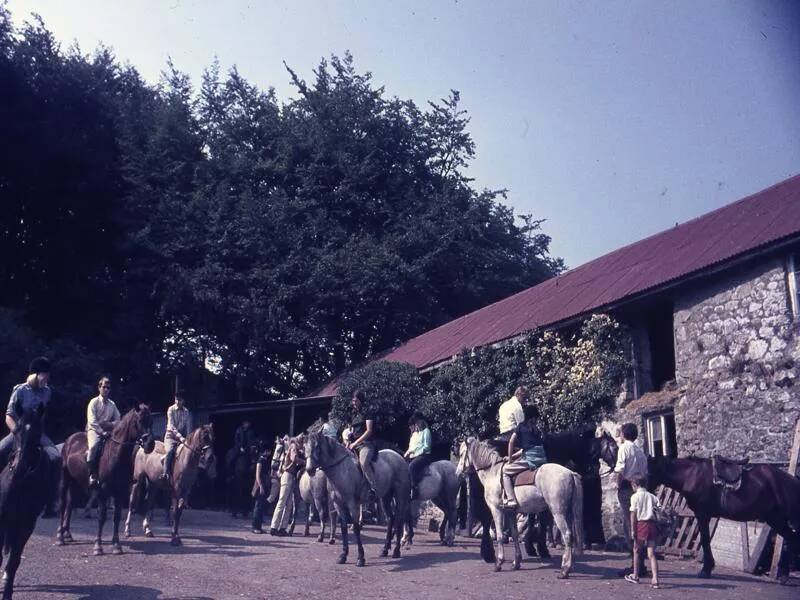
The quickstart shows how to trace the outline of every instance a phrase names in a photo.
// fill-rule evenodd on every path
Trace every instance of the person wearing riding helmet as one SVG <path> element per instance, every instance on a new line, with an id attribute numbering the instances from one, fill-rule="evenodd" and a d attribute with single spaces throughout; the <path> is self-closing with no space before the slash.
<path id="1" fill-rule="evenodd" d="M 415 412 L 409 421 L 409 425 L 413 427 L 413 431 L 405 457 L 410 459 L 409 467 L 409 471 L 411 482 L 411 500 L 416 500 L 418 496 L 418 486 L 424 471 L 432 462 L 431 452 L 432 448 L 431 433 L 427 423 L 423 415 L 419 412 Z"/>
<path id="2" fill-rule="evenodd" d="M 49 360 L 45 357 L 37 357 L 29 364 L 29 374 L 25 382 L 14 387 L 7 408 L 5 422 L 10 432 L 0 441 L 0 471 L 6 466 L 13 450 L 14 440 L 13 434 L 17 427 L 19 415 L 31 413 L 41 405 L 47 407 L 51 399 L 51 390 L 49 384 L 51 365 Z M 50 438 L 43 432 L 41 436 L 41 444 L 51 462 L 58 459 L 60 455 Z"/>
<path id="3" fill-rule="evenodd" d="M 375 479 L 372 462 L 377 456 L 377 447 L 375 443 L 375 421 L 374 416 L 370 409 L 365 406 L 366 395 L 362 390 L 356 390 L 353 394 L 351 402 L 353 413 L 350 424 L 352 441 L 346 445 L 356 453 L 360 467 L 371 488 L 375 490 Z"/>

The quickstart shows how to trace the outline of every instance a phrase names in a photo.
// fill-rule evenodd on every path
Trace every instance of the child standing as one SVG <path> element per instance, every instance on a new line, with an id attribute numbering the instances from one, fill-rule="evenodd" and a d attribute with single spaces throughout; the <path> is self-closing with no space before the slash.
<path id="1" fill-rule="evenodd" d="M 659 505 L 657 497 L 646 490 L 646 479 L 639 477 L 631 481 L 634 492 L 631 498 L 630 509 L 631 530 L 633 539 L 634 553 L 634 572 L 625 577 L 626 581 L 633 583 L 639 583 L 639 554 L 646 546 L 652 572 L 651 588 L 659 589 L 657 558 L 655 554 L 655 549 L 658 532 L 655 516 L 655 508 Z"/>

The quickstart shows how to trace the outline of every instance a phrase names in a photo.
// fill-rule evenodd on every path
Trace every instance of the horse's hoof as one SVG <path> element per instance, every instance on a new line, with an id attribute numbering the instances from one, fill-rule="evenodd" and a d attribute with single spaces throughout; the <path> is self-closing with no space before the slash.
<path id="1" fill-rule="evenodd" d="M 317 542 L 321 543 L 324 542 L 324 537 L 323 535 L 319 535 L 317 538 Z"/>
<path id="2" fill-rule="evenodd" d="M 347 560 L 347 556 L 345 555 L 340 555 L 336 562 L 339 564 L 345 564 Z"/>
<path id="3" fill-rule="evenodd" d="M 496 571 L 494 572 L 500 572 L 502 568 L 500 564 L 495 564 L 494 570 Z"/>
<path id="4" fill-rule="evenodd" d="M 66 544 L 65 540 L 61 539 L 57 539 L 56 541 L 56 545 L 59 546 L 65 546 Z"/>
<path id="5" fill-rule="evenodd" d="M 95 556 L 99 556 L 104 555 L 104 551 L 103 551 L 102 547 L 95 547 L 93 551 L 93 555 Z"/>
<path id="6" fill-rule="evenodd" d="M 365 565 L 365 560 L 363 557 L 357 559 L 356 564 L 357 567 L 364 567 Z"/>
<path id="7" fill-rule="evenodd" d="M 112 549 L 111 554 L 114 555 L 122 555 L 123 553 L 121 546 L 114 546 Z"/>
<path id="8" fill-rule="evenodd" d="M 63 537 L 64 541 L 69 542 L 73 542 L 74 540 L 72 536 L 71 537 L 71 533 L 67 532 L 68 533 L 65 533 Z"/>
<path id="9" fill-rule="evenodd" d="M 512 564 L 512 570 L 519 570 L 521 567 L 521 562 L 519 561 L 514 561 Z"/>
<path id="10" fill-rule="evenodd" d="M 388 557 L 388 549 L 384 548 L 381 552 L 379 556 L 382 557 Z"/>
<path id="11" fill-rule="evenodd" d="M 396 559 L 401 557 L 401 552 L 399 548 L 395 548 L 392 554 L 392 558 L 394 558 Z"/>
<path id="12" fill-rule="evenodd" d="M 336 540 L 335 538 L 331 538 L 328 543 L 330 545 L 334 545 L 336 544 Z"/>
<path id="13" fill-rule="evenodd" d="M 172 538 L 170 544 L 175 547 L 182 546 L 182 542 L 180 538 L 178 537 L 174 537 L 176 538 Z"/>
<path id="14" fill-rule="evenodd" d="M 561 571 L 557 576 L 558 579 L 568 579 L 569 577 L 569 573 L 564 571 Z"/>
<path id="15" fill-rule="evenodd" d="M 154 537 L 152 530 L 148 529 L 149 530 L 145 530 L 144 535 L 146 537 L 150 538 Z"/>
<path id="16" fill-rule="evenodd" d="M 711 578 L 711 572 L 709 571 L 704 570 L 700 570 L 698 574 L 698 577 L 702 579 L 707 579 Z"/>

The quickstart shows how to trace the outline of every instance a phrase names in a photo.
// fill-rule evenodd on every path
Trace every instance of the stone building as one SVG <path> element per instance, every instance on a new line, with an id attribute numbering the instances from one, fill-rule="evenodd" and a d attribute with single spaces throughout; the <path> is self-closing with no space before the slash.
<path id="1" fill-rule="evenodd" d="M 764 462 L 787 463 L 795 423 L 800 417 L 800 393 L 795 383 L 800 367 L 798 289 L 796 269 L 800 269 L 800 175 L 727 206 L 610 253 L 552 279 L 441 326 L 404 343 L 382 358 L 411 363 L 426 372 L 452 359 L 462 350 L 503 342 L 537 329 L 557 329 L 569 326 L 595 312 L 608 312 L 629 326 L 632 333 L 631 355 L 635 366 L 619 402 L 618 421 L 633 419 L 640 425 L 644 447 L 650 455 L 721 455 Z M 317 392 L 318 397 L 335 393 L 334 382 Z M 611 534 L 616 528 L 610 514 L 606 529 Z M 610 513 L 613 503 L 610 492 L 605 500 Z"/>

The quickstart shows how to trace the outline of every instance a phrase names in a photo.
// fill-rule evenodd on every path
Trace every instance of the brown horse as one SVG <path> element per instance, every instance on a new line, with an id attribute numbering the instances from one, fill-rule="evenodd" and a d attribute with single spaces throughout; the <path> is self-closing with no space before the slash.
<path id="1" fill-rule="evenodd" d="M 771 465 L 755 464 L 743 470 L 739 489 L 729 489 L 714 483 L 714 469 L 711 460 L 691 457 L 672 459 L 667 458 L 649 459 L 650 487 L 663 484 L 677 491 L 686 498 L 687 504 L 696 515 L 703 551 L 703 566 L 698 576 L 705 578 L 709 577 L 715 565 L 710 544 L 709 520 L 718 517 L 738 521 L 763 521 L 785 539 L 790 553 L 800 553 L 800 480 L 784 471 Z M 784 583 L 788 575 L 788 555 L 781 557 L 779 575 Z"/>
<path id="2" fill-rule="evenodd" d="M 152 420 L 149 408 L 143 403 L 126 414 L 114 428 L 109 439 L 105 443 L 101 453 L 98 472 L 100 484 L 97 493 L 99 510 L 97 535 L 93 555 L 103 555 L 102 534 L 107 515 L 107 503 L 109 496 L 114 498 L 112 554 L 123 554 L 119 539 L 119 525 L 123 503 L 127 500 L 132 479 L 134 456 L 140 447 L 147 453 L 152 452 L 155 443 L 151 432 Z M 70 524 L 72 509 L 72 498 L 88 488 L 87 439 L 85 432 L 79 432 L 69 436 L 62 449 L 61 513 L 57 537 L 58 546 L 71 541 Z"/>
<path id="3" fill-rule="evenodd" d="M 37 519 L 48 499 L 49 483 L 52 477 L 50 460 L 41 445 L 43 405 L 28 414 L 17 413 L 18 425 L 14 433 L 14 453 L 0 476 L 0 550 L 4 549 L 8 556 L 3 594 L 3 600 L 12 599 L 14 579 L 21 560 L 23 550 L 36 524 Z M 0 565 L 2 562 L 2 553 L 0 553 Z"/>
<path id="4" fill-rule="evenodd" d="M 165 448 L 163 442 L 156 442 L 155 451 L 147 455 L 142 448 L 136 452 L 133 475 L 134 482 L 131 492 L 128 513 L 125 524 L 125 537 L 131 537 L 130 526 L 136 497 L 143 489 L 147 489 L 147 506 L 143 526 L 145 537 L 153 537 L 150 524 L 157 488 L 169 491 L 172 511 L 172 521 L 171 544 L 176 547 L 182 544 L 178 533 L 181 515 L 200 469 L 205 469 L 211 478 L 215 473 L 215 461 L 213 451 L 214 436 L 212 424 L 196 428 L 177 449 L 171 483 L 163 479 Z"/>

